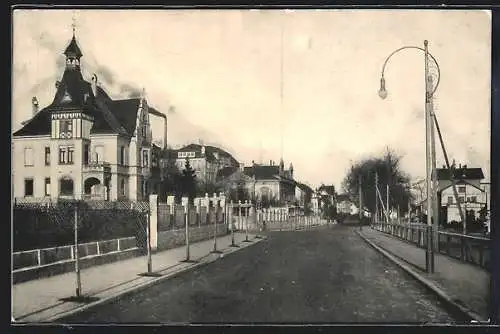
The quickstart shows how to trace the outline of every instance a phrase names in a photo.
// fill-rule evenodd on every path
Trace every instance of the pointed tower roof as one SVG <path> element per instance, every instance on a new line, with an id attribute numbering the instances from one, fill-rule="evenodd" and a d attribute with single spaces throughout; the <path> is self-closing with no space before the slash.
<path id="1" fill-rule="evenodd" d="M 74 33 L 73 36 L 69 44 L 65 50 L 63 54 L 69 57 L 69 56 L 73 56 L 79 58 L 83 56 L 83 55 L 78 45 Z"/>

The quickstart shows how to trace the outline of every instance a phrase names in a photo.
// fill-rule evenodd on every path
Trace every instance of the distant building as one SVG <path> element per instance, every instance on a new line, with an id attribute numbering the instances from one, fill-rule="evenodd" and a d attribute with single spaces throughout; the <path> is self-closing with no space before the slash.
<path id="1" fill-rule="evenodd" d="M 215 183 L 217 180 L 217 172 L 226 167 L 231 167 L 236 168 L 239 166 L 239 162 L 228 152 L 218 147 L 201 144 L 189 144 L 175 151 L 176 153 L 176 163 L 180 170 L 185 169 L 186 160 L 189 160 L 189 162 L 194 171 L 197 178 L 200 182 Z"/>
<path id="2" fill-rule="evenodd" d="M 293 166 L 291 163 L 288 169 L 284 169 L 284 163 L 283 159 L 278 166 L 271 160 L 268 165 L 264 165 L 255 163 L 248 167 L 243 167 L 243 173 L 253 179 L 253 188 L 252 192 L 257 201 L 263 203 L 270 202 L 276 205 L 295 205 L 295 189 L 296 183 L 293 178 Z"/>
<path id="3" fill-rule="evenodd" d="M 485 206 L 489 209 L 489 196 L 486 185 L 480 182 L 485 178 L 481 168 L 468 168 L 467 165 L 459 165 L 458 168 L 453 168 L 453 178 L 455 181 L 459 200 L 464 213 L 471 210 L 478 216 L 480 210 Z M 438 201 L 441 207 L 441 213 L 448 223 L 454 221 L 461 221 L 459 210 L 454 194 L 449 170 L 445 168 L 437 169 L 438 183 Z"/>
<path id="4" fill-rule="evenodd" d="M 354 203 L 348 194 L 338 194 L 336 197 L 336 203 L 337 213 L 340 214 L 344 214 L 353 215 L 358 214 L 359 211 L 357 206 Z"/>
<path id="5" fill-rule="evenodd" d="M 33 113 L 31 119 L 23 123 L 22 128 L 13 133 L 13 158 L 12 169 L 14 197 L 37 201 L 46 199 L 55 200 L 62 198 L 120 200 L 145 200 L 149 194 L 152 177 L 151 168 L 152 134 L 150 123 L 150 108 L 145 97 L 120 100 L 113 100 L 99 85 L 97 76 L 93 75 L 91 82 L 86 81 L 81 74 L 80 60 L 83 55 L 74 35 L 64 52 L 66 59 L 66 65 L 61 81 L 56 82 L 56 91 L 53 101 L 47 106 L 39 110 L 37 98 L 33 98 Z"/>

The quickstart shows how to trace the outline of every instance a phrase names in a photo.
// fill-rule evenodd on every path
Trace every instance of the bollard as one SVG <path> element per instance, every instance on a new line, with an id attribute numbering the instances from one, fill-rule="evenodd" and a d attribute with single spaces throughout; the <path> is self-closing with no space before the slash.
<path id="1" fill-rule="evenodd" d="M 81 278 L 79 262 L 78 241 L 78 225 L 79 213 L 78 204 L 75 205 L 74 214 L 74 251 L 75 263 L 76 285 L 76 296 L 77 298 L 81 297 Z"/>

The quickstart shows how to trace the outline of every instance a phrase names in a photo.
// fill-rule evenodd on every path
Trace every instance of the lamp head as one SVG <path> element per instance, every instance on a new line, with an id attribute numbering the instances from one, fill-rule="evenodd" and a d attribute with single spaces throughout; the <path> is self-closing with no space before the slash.
<path id="1" fill-rule="evenodd" d="M 385 99 L 386 98 L 388 94 L 387 91 L 385 87 L 385 80 L 382 76 L 381 78 L 380 83 L 380 88 L 378 94 L 381 99 Z"/>

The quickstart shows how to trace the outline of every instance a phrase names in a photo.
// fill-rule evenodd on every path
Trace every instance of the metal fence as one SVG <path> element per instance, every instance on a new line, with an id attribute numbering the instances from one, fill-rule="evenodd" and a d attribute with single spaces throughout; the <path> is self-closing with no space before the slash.
<path id="1" fill-rule="evenodd" d="M 76 260 L 75 259 L 74 245 L 68 245 L 64 246 L 23 251 L 13 252 L 13 271 L 30 268 L 29 269 L 57 263 Z M 123 238 L 109 240 L 105 240 L 87 243 L 78 244 L 78 251 L 80 259 L 84 259 L 89 257 L 120 252 L 137 248 L 137 242 L 135 237 L 129 237 Z"/>
<path id="2" fill-rule="evenodd" d="M 456 233 L 438 231 L 438 239 L 436 252 L 452 257 L 461 261 L 477 265 L 485 269 L 489 270 L 491 261 L 491 239 L 483 237 L 473 236 Z M 380 222 L 372 224 L 372 228 L 381 232 L 386 233 L 413 244 L 421 248 L 427 248 L 427 234 L 430 229 L 426 224 L 404 224 Z"/>

